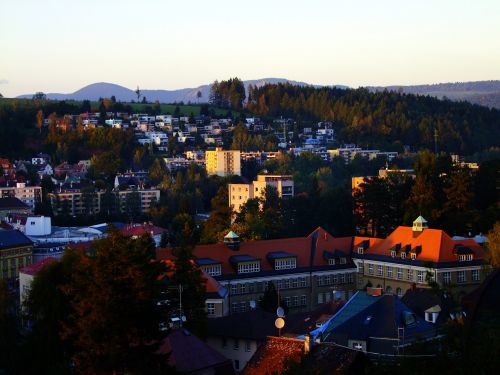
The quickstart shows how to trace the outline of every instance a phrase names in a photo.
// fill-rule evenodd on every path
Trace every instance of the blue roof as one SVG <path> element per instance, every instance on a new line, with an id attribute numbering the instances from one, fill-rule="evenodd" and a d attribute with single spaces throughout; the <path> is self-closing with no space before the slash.
<path id="1" fill-rule="evenodd" d="M 278 251 L 274 252 L 271 252 L 267 254 L 267 258 L 273 260 L 271 259 L 289 258 L 293 257 L 297 257 L 297 255 L 289 253 L 282 251 Z"/>
<path id="2" fill-rule="evenodd" d="M 404 335 L 409 339 L 418 334 L 423 334 L 427 332 L 434 332 L 434 326 L 418 316 L 409 308 L 395 295 L 383 295 L 375 299 L 375 302 L 333 327 L 331 325 L 326 338 L 331 340 L 337 333 L 348 335 L 349 339 L 354 339 L 365 340 L 370 337 L 398 338 L 398 327 L 404 327 L 405 331 Z"/>
<path id="3" fill-rule="evenodd" d="M 382 296 L 372 296 L 363 291 L 357 291 L 348 301 L 330 320 L 323 325 L 324 329 L 322 331 L 323 337 L 326 339 L 331 332 L 332 331 L 354 316 L 358 314 L 379 300 Z"/>
<path id="4" fill-rule="evenodd" d="M 28 245 L 32 245 L 34 243 L 22 233 L 16 230 L 0 230 L 0 249 L 10 248 L 20 246 Z"/>
<path id="5" fill-rule="evenodd" d="M 246 262 L 251 261 L 255 261 L 259 260 L 259 259 L 253 256 L 247 255 L 235 255 L 230 257 L 230 262 L 233 263 Z"/>
<path id="6" fill-rule="evenodd" d="M 201 266 L 204 265 L 211 265 L 220 264 L 223 262 L 215 260 L 214 260 L 210 258 L 197 258 L 196 261 L 197 264 Z"/>

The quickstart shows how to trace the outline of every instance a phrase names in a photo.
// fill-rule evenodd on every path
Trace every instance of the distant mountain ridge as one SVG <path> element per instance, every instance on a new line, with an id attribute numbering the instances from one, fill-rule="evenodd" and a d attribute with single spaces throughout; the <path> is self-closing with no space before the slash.
<path id="1" fill-rule="evenodd" d="M 90 100 L 95 101 L 101 98 L 114 96 L 118 101 L 129 102 L 133 100 L 137 100 L 137 96 L 134 90 L 112 83 L 101 82 L 91 84 L 69 94 L 53 93 L 46 93 L 47 99 L 60 100 Z M 207 84 L 194 88 L 189 88 L 173 90 L 159 90 L 141 89 L 141 100 L 143 95 L 149 102 L 160 101 L 161 103 L 188 102 L 194 103 L 199 102 L 207 102 L 209 97 L 211 84 Z M 306 86 L 311 85 L 307 83 L 280 78 L 262 78 L 264 79 L 248 80 L 244 81 L 246 89 L 251 85 L 259 87 L 266 84 L 289 83 L 295 85 Z M 34 94 L 18 95 L 18 98 L 31 98 Z M 200 99 L 196 96 L 199 90 L 202 95 Z M 336 86 L 339 87 L 347 87 L 345 86 Z"/>
<path id="2" fill-rule="evenodd" d="M 387 90 L 405 93 L 434 96 L 440 99 L 446 98 L 456 101 L 465 101 L 493 108 L 500 108 L 500 80 L 486 81 L 443 83 L 424 85 L 402 86 L 367 86 L 366 88 L 373 92 Z M 133 89 L 111 83 L 102 82 L 91 84 L 69 94 L 53 93 L 46 94 L 48 99 L 63 100 L 91 100 L 95 101 L 101 98 L 114 96 L 118 101 L 129 102 L 138 98 Z M 210 94 L 210 83 L 194 88 L 188 88 L 173 90 L 159 90 L 141 89 L 141 95 L 146 97 L 148 102 L 160 101 L 162 103 L 182 102 L 187 103 L 207 102 Z M 249 85 L 260 86 L 267 84 L 288 83 L 301 86 L 310 86 L 311 84 L 304 82 L 290 80 L 282 78 L 264 78 L 244 81 L 246 89 Z M 17 96 L 19 98 L 31 98 L 33 94 Z M 340 88 L 348 88 L 348 86 L 334 85 Z M 199 90 L 201 94 L 201 98 L 196 97 Z M 320 85 L 312 85 L 316 87 L 323 87 Z"/>
<path id="3" fill-rule="evenodd" d="M 372 91 L 380 91 L 387 90 L 411 94 L 433 96 L 442 99 L 446 98 L 455 101 L 467 101 L 471 103 L 486 106 L 492 108 L 500 108 L 500 80 L 491 80 L 487 81 L 483 81 L 461 82 L 403 86 L 371 86 L 366 88 Z"/>

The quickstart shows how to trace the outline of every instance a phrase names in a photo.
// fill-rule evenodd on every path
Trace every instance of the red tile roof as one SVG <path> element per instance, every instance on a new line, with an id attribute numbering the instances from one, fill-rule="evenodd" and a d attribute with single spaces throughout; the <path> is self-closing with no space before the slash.
<path id="1" fill-rule="evenodd" d="M 40 271 L 47 265 L 54 262 L 55 261 L 57 261 L 57 258 L 53 257 L 48 257 L 40 261 L 30 265 L 22 268 L 19 272 L 22 273 L 30 275 L 35 275 Z"/>
<path id="2" fill-rule="evenodd" d="M 164 232 L 166 232 L 166 229 L 159 227 L 153 225 L 148 223 L 149 224 L 135 224 L 127 225 L 121 229 L 122 233 L 128 236 L 139 236 L 146 233 L 154 235 L 160 235 Z"/>
<path id="3" fill-rule="evenodd" d="M 304 341 L 296 339 L 283 337 L 270 337 L 267 338 L 266 343 L 259 348 L 247 365 L 243 371 L 243 375 L 250 375 L 281 374 L 285 369 L 285 360 L 290 360 L 299 363 L 304 349 Z"/>
<path id="4" fill-rule="evenodd" d="M 232 250 L 222 243 L 206 245 L 199 245 L 194 248 L 193 253 L 196 258 L 208 258 L 222 263 L 222 274 L 231 274 L 236 272 L 230 261 L 230 257 L 237 255 L 248 255 L 261 260 L 261 271 L 273 271 L 273 266 L 266 258 L 268 253 L 277 251 L 289 253 L 297 257 L 297 268 L 310 266 L 311 256 L 311 247 L 314 236 L 317 236 L 315 243 L 316 247 L 312 261 L 312 266 L 325 266 L 329 264 L 324 258 L 322 253 L 326 250 L 328 251 L 343 250 L 348 257 L 351 249 L 352 237 L 347 237 L 335 238 L 321 227 L 319 227 L 307 237 L 303 237 L 241 242 L 239 250 L 237 251 Z M 171 249 L 157 249 L 157 257 L 160 259 L 174 259 Z"/>
<path id="5" fill-rule="evenodd" d="M 484 256 L 484 250 L 472 239 L 458 240 L 454 240 L 442 230 L 436 229 L 424 229 L 419 235 L 414 237 L 412 227 L 400 226 L 391 233 L 386 239 L 373 241 L 365 254 L 381 255 L 390 256 L 391 251 L 398 243 L 403 247 L 409 244 L 411 249 L 421 246 L 421 252 L 416 258 L 421 261 L 430 261 L 436 263 L 457 261 L 457 257 L 454 253 L 455 246 L 462 245 L 471 249 L 474 253 L 474 259 L 482 259 Z"/>

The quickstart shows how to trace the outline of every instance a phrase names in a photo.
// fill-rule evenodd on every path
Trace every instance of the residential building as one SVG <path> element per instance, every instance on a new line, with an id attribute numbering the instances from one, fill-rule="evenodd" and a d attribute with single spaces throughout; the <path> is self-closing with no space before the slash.
<path id="1" fill-rule="evenodd" d="M 0 221 L 5 220 L 6 217 L 11 214 L 28 214 L 32 212 L 32 208 L 17 198 L 13 197 L 7 197 L 5 198 L 0 198 Z"/>
<path id="2" fill-rule="evenodd" d="M 87 195 L 79 189 L 70 189 L 48 194 L 52 207 L 53 212 L 55 216 L 60 215 L 64 213 L 72 216 L 88 214 L 90 211 L 97 215 L 103 208 L 103 196 L 107 193 L 104 191 L 98 191 Z M 160 200 L 160 189 L 155 189 L 140 188 L 138 189 L 116 190 L 110 192 L 114 198 L 112 210 L 119 210 L 126 213 L 129 203 L 132 202 L 137 205 L 137 210 L 143 213 L 148 213 L 152 205 Z M 132 197 L 133 193 L 137 195 L 137 203 Z"/>
<path id="3" fill-rule="evenodd" d="M 34 210 L 35 204 L 42 201 L 42 188 L 38 186 L 28 186 L 24 183 L 17 183 L 15 187 L 0 187 L 0 198 L 13 197 L 17 198 L 30 207 Z"/>
<path id="4" fill-rule="evenodd" d="M 321 334 L 321 341 L 330 342 L 361 351 L 366 352 L 370 355 L 390 355 L 399 354 L 401 349 L 420 339 L 431 339 L 437 337 L 437 332 L 433 324 L 427 322 L 422 318 L 418 316 L 396 296 L 391 294 L 384 295 L 381 290 L 368 288 L 367 291 L 358 291 L 334 317 L 330 320 Z"/>
<path id="5" fill-rule="evenodd" d="M 31 264 L 32 262 L 32 252 L 33 244 L 31 240 L 22 233 L 16 230 L 0 230 L 0 279 L 13 281 L 19 276 L 19 269 Z"/>
<path id="6" fill-rule="evenodd" d="M 20 306 L 22 307 L 31 289 L 31 286 L 35 276 L 40 271 L 47 265 L 52 263 L 58 259 L 52 257 L 48 257 L 38 262 L 35 262 L 20 269 L 19 272 L 19 290 Z"/>
<path id="7" fill-rule="evenodd" d="M 215 150 L 207 150 L 205 153 L 205 163 L 207 174 L 210 175 L 226 176 L 235 175 L 241 175 L 241 160 L 240 151 L 236 150 L 224 150 L 218 146 Z"/>
<path id="8" fill-rule="evenodd" d="M 124 226 L 120 231 L 125 235 L 134 238 L 134 239 L 144 234 L 149 234 L 153 240 L 156 247 L 160 247 L 161 239 L 162 235 L 167 233 L 166 229 L 156 226 L 151 223 L 146 223 L 142 224 L 129 224 Z"/>
<path id="9" fill-rule="evenodd" d="M 352 237 L 335 238 L 323 229 L 319 228 L 306 237 L 240 242 L 236 234 L 232 232 L 227 235 L 224 244 L 198 245 L 193 250 L 196 261 L 203 271 L 210 275 L 229 291 L 230 313 L 239 313 L 247 311 L 256 306 L 271 281 L 280 292 L 281 297 L 292 312 L 309 311 L 324 303 L 334 299 L 346 299 L 354 293 L 356 269 L 349 256 Z M 175 259 L 171 249 L 158 249 L 157 254 L 160 259 Z"/>
<path id="10" fill-rule="evenodd" d="M 259 198 L 263 198 L 267 187 L 271 186 L 275 188 L 279 197 L 285 199 L 293 197 L 294 193 L 294 185 L 293 176 L 289 175 L 258 175 L 256 180 L 249 184 L 228 184 L 229 206 L 232 207 L 234 212 L 239 212 L 244 204 L 250 199 Z"/>
<path id="11" fill-rule="evenodd" d="M 168 364 L 174 368 L 176 373 L 185 374 L 202 375 L 206 374 L 215 375 L 232 375 L 234 372 L 230 361 L 199 338 L 193 335 L 186 329 L 181 328 L 173 330 L 163 339 L 158 352 L 162 354 L 168 354 Z"/>
<path id="12" fill-rule="evenodd" d="M 385 239 L 361 237 L 355 237 L 352 255 L 354 262 L 358 268 L 358 290 L 369 284 L 382 288 L 387 293 L 394 293 L 401 297 L 414 283 L 419 287 L 429 287 L 430 283 L 435 282 L 441 287 L 452 287 L 456 290 L 467 292 L 477 287 L 485 276 L 483 270 L 484 250 L 472 239 L 454 240 L 442 230 L 428 228 L 427 221 L 420 216 L 413 223 L 412 227 L 401 226 L 397 228 Z"/>

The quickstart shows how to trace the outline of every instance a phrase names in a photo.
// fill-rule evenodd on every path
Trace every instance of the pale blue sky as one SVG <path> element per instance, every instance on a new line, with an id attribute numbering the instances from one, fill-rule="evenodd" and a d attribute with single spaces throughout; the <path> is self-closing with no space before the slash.
<path id="1" fill-rule="evenodd" d="M 131 87 L 172 89 L 191 87 L 235 76 L 245 79 L 279 77 L 319 84 L 344 84 L 355 87 L 371 85 L 409 84 L 500 79 L 500 0 L 328 0 L 287 1 L 275 0 L 202 0 L 198 1 L 144 0 L 140 1 L 114 0 L 0 0 L 0 93 L 11 96 L 37 91 L 52 92 L 72 92 L 87 84 L 104 81 Z"/>

